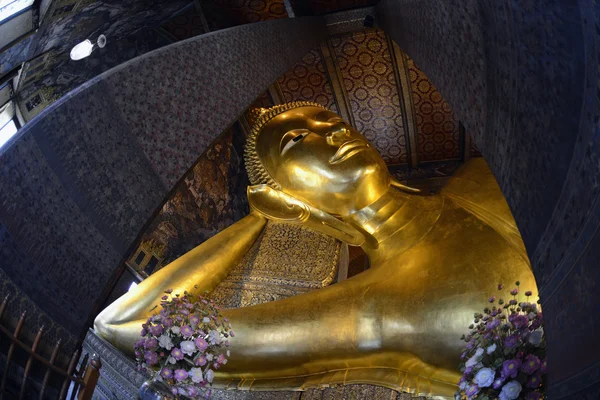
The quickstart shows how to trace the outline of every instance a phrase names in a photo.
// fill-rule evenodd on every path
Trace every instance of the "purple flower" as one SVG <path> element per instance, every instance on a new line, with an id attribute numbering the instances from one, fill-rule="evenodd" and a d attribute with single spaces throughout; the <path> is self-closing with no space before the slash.
<path id="1" fill-rule="evenodd" d="M 173 326 L 173 319 L 171 318 L 163 318 L 162 320 L 162 324 L 166 327 L 170 327 Z"/>
<path id="2" fill-rule="evenodd" d="M 475 384 L 474 384 L 470 386 L 469 386 L 466 392 L 467 397 L 470 399 L 477 395 L 479 392 L 480 388 Z"/>
<path id="3" fill-rule="evenodd" d="M 518 360 L 513 359 L 511 360 L 507 360 L 503 362 L 503 365 L 501 375 L 504 379 L 509 378 L 516 378 L 517 375 L 520 367 L 522 363 Z"/>
<path id="4" fill-rule="evenodd" d="M 152 350 L 158 347 L 158 343 L 157 339 L 153 338 L 147 338 L 144 343 L 144 347 L 149 350 Z"/>
<path id="5" fill-rule="evenodd" d="M 227 363 L 227 359 L 224 354 L 220 354 L 217 359 L 217 362 L 220 364 L 225 364 Z"/>
<path id="6" fill-rule="evenodd" d="M 504 287 L 504 285 L 502 284 L 498 284 L 498 290 L 502 290 Z"/>
<path id="7" fill-rule="evenodd" d="M 194 342 L 196 346 L 199 350 L 203 352 L 204 351 L 208 348 L 208 344 L 204 338 L 200 337 L 197 337 Z"/>
<path id="8" fill-rule="evenodd" d="M 518 341 L 517 336 L 515 335 L 511 335 L 506 338 L 504 342 L 506 348 L 512 348 L 517 345 Z"/>
<path id="9" fill-rule="evenodd" d="M 516 296 L 518 293 L 518 289 L 516 288 L 510 291 L 510 293 L 511 295 Z"/>
<path id="10" fill-rule="evenodd" d="M 511 321 L 516 328 L 519 329 L 527 326 L 529 322 L 528 318 L 524 315 L 519 315 Z"/>
<path id="11" fill-rule="evenodd" d="M 173 290 L 172 289 L 168 289 L 164 291 L 166 292 L 165 293 L 169 294 L 172 293 Z"/>
<path id="12" fill-rule="evenodd" d="M 189 337 L 193 335 L 193 330 L 190 326 L 186 325 L 185 325 L 180 328 L 181 335 L 184 337 Z"/>
<path id="13" fill-rule="evenodd" d="M 486 328 L 487 330 L 491 330 L 495 328 L 500 324 L 500 320 L 496 319 L 494 319 L 492 320 L 486 324 Z"/>
<path id="14" fill-rule="evenodd" d="M 526 400 L 538 400 L 541 398 L 541 394 L 540 393 L 536 391 L 532 391 L 527 394 Z"/>
<path id="15" fill-rule="evenodd" d="M 538 357 L 532 354 L 529 354 L 525 359 L 522 365 L 521 370 L 525 373 L 529 375 L 533 374 L 540 366 L 541 363 Z"/>
<path id="16" fill-rule="evenodd" d="M 198 316 L 194 315 L 192 316 L 191 316 L 189 320 L 190 322 L 191 327 L 195 328 L 198 324 L 200 322 L 200 318 Z"/>
<path id="17" fill-rule="evenodd" d="M 164 329 L 162 325 L 155 325 L 150 328 L 150 330 L 151 334 L 155 336 L 159 336 L 163 333 Z"/>
<path id="18" fill-rule="evenodd" d="M 140 336 L 145 336 L 147 334 L 147 330 L 144 328 L 143 328 L 140 333 Z"/>
<path id="19" fill-rule="evenodd" d="M 497 390 L 501 388 L 503 385 L 505 381 L 505 379 L 501 377 L 498 377 L 493 383 L 493 388 Z"/>
<path id="20" fill-rule="evenodd" d="M 541 383 L 542 379 L 541 378 L 541 372 L 539 371 L 527 378 L 526 386 L 529 388 L 534 389 L 538 388 Z"/>
<path id="21" fill-rule="evenodd" d="M 166 300 L 169 298 L 167 297 L 169 296 L 165 295 L 161 297 L 161 300 Z"/>
<path id="22" fill-rule="evenodd" d="M 527 291 L 526 290 L 525 295 L 529 297 L 530 295 L 531 297 L 532 293 L 531 291 Z"/>
<path id="23" fill-rule="evenodd" d="M 202 366 L 206 365 L 207 361 L 205 356 L 203 355 L 202 355 L 194 360 L 194 364 L 197 366 Z"/>
<path id="24" fill-rule="evenodd" d="M 172 370 L 167 368 L 163 368 L 160 373 L 161 376 L 166 379 L 169 379 L 173 377 L 173 372 Z"/>
<path id="25" fill-rule="evenodd" d="M 181 382 L 182 381 L 188 378 L 188 374 L 185 370 L 181 369 L 177 369 L 174 373 L 174 376 L 176 380 Z"/>
<path id="26" fill-rule="evenodd" d="M 229 334 L 231 337 L 235 337 L 234 332 L 232 331 L 230 331 Z"/>
<path id="27" fill-rule="evenodd" d="M 545 358 L 541 363 L 540 370 L 543 374 L 547 373 L 547 361 Z"/>
<path id="28" fill-rule="evenodd" d="M 493 303 L 495 301 L 496 297 L 495 296 L 491 296 L 493 297 L 490 297 L 488 301 L 491 303 Z"/>
<path id="29" fill-rule="evenodd" d="M 144 357 L 148 365 L 154 365 L 158 363 L 158 356 L 155 352 L 149 351 L 147 351 L 144 353 Z"/>
<path id="30" fill-rule="evenodd" d="M 145 343 L 145 339 L 141 338 L 143 339 L 138 340 L 134 345 L 135 349 L 136 348 L 144 347 Z"/>
<path id="31" fill-rule="evenodd" d="M 184 354 L 183 353 L 179 348 L 175 347 L 176 348 L 173 348 L 171 352 L 171 356 L 176 360 L 181 360 L 184 358 Z"/>

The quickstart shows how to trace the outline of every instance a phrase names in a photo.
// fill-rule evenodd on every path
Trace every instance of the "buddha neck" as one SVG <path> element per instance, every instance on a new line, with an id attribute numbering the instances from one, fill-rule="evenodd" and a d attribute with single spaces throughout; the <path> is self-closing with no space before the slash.
<path id="1" fill-rule="evenodd" d="M 373 267 L 386 260 L 402 253 L 419 242 L 434 225 L 441 213 L 443 202 L 442 196 L 422 196 L 405 194 L 391 187 L 386 193 L 373 203 L 348 217 L 344 220 L 370 234 L 378 244 L 377 248 L 368 242 L 362 247 L 369 256 Z"/>

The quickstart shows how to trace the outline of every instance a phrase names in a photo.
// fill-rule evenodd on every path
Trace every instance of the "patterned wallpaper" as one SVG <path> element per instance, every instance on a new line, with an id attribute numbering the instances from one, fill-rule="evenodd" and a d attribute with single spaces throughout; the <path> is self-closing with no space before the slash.
<path id="1" fill-rule="evenodd" d="M 380 30 L 371 30 L 366 32 L 359 32 L 341 37 L 334 37 L 330 39 L 341 74 L 356 127 L 377 149 L 388 164 L 398 164 L 407 162 L 407 149 L 406 138 L 396 80 L 389 50 L 384 32 Z"/>
<path id="2" fill-rule="evenodd" d="M 295 101 L 312 101 L 320 104 L 336 112 L 338 111 L 322 59 L 322 55 L 318 49 L 313 49 L 308 53 L 292 68 L 281 77 L 278 82 L 286 102 Z"/>
<path id="3" fill-rule="evenodd" d="M 202 9 L 209 25 L 211 31 L 230 27 L 245 24 L 264 21 L 284 18 L 288 17 L 283 0 L 207 0 L 202 2 Z"/>
<path id="4" fill-rule="evenodd" d="M 460 158 L 459 122 L 456 116 L 453 112 L 451 106 L 445 101 L 440 93 L 423 72 L 419 69 L 411 58 L 407 56 L 412 93 L 418 137 L 418 147 L 419 161 L 447 160 Z"/>
<path id="5" fill-rule="evenodd" d="M 305 0 L 291 0 L 292 6 L 298 12 L 306 14 L 322 14 L 345 10 L 352 8 L 366 7 L 374 5 L 379 0 Z"/>

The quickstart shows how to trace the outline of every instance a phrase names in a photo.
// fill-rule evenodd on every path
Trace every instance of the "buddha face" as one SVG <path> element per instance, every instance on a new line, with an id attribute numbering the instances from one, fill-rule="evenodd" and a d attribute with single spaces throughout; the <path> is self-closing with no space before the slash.
<path id="1" fill-rule="evenodd" d="M 263 164 L 275 181 L 281 185 L 283 191 L 323 211 L 340 216 L 348 215 L 374 202 L 389 189 L 390 180 L 386 165 L 376 150 L 362 135 L 333 112 L 312 106 L 305 106 L 283 112 L 268 122 L 258 136 L 256 144 L 257 153 Z"/>

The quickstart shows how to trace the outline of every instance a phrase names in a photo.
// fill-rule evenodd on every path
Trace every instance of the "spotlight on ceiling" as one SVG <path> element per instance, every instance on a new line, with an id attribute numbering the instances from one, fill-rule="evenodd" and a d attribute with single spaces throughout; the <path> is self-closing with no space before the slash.
<path id="1" fill-rule="evenodd" d="M 93 44 L 89 39 L 83 40 L 85 41 L 79 43 L 73 47 L 70 53 L 70 58 L 73 60 L 80 60 L 87 57 L 91 54 L 95 47 L 101 48 L 105 47 L 107 40 L 103 34 L 98 37 L 96 44 Z"/>

